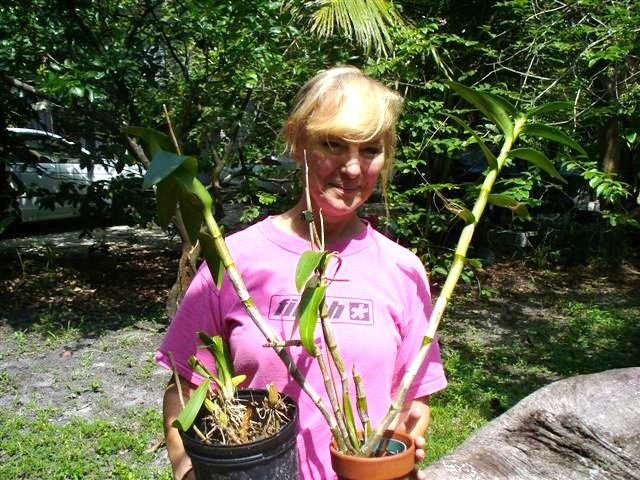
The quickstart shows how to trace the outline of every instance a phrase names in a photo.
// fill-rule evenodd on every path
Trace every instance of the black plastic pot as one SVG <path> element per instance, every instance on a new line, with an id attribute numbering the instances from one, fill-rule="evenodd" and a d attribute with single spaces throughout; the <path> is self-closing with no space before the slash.
<path id="1" fill-rule="evenodd" d="M 198 480 L 294 480 L 298 479 L 298 468 L 296 446 L 296 428 L 298 412 L 297 406 L 293 400 L 283 395 L 283 399 L 288 407 L 288 415 L 291 420 L 274 436 L 247 444 L 237 445 L 206 444 L 202 442 L 190 432 L 180 432 L 187 453 L 191 459 L 194 472 Z M 238 398 L 261 402 L 266 395 L 266 390 L 246 389 L 238 391 Z"/>

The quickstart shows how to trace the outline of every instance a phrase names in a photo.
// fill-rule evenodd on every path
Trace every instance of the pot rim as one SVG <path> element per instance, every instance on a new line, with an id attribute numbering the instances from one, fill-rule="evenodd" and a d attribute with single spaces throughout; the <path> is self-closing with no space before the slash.
<path id="1" fill-rule="evenodd" d="M 406 457 L 410 457 L 411 463 L 415 465 L 415 444 L 412 437 L 405 433 L 392 430 L 388 430 L 384 432 L 383 437 L 388 436 L 397 440 L 399 440 L 407 446 L 406 451 L 384 457 L 359 457 L 355 455 L 348 455 L 338 450 L 334 440 L 332 440 L 330 445 L 331 455 L 342 462 L 360 463 L 362 464 L 367 463 L 373 465 L 397 461 L 408 461 Z"/>

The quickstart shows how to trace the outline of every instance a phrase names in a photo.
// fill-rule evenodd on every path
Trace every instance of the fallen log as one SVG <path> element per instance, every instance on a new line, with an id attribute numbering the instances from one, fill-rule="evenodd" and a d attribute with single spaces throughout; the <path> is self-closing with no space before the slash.
<path id="1" fill-rule="evenodd" d="M 423 469 L 429 480 L 478 480 L 482 479 L 519 480 L 640 480 L 640 366 L 568 378 L 548 385 L 531 394 L 509 410 L 480 429 L 452 453 Z"/>

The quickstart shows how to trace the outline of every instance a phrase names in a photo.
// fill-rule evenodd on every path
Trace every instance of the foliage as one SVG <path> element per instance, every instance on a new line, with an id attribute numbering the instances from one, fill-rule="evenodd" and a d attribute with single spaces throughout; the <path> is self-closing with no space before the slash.
<path id="1" fill-rule="evenodd" d="M 388 30 L 392 26 L 402 25 L 402 20 L 393 3 L 388 0 L 376 0 L 372 1 L 360 0 L 322 0 L 318 2 L 308 2 L 306 6 L 313 5 L 313 11 L 311 15 L 311 31 L 325 37 L 332 37 L 336 28 L 348 38 L 352 38 L 366 50 L 375 50 L 376 54 L 386 55 L 389 49 L 393 48 L 391 38 Z M 295 9 L 296 2 L 290 1 L 285 4 Z"/>
<path id="2" fill-rule="evenodd" d="M 2 100 L 12 108 L 3 109 L 0 124 L 17 126 L 38 125 L 44 118 L 33 111 L 30 104 L 37 102 L 53 115 L 53 127 L 72 139 L 84 139 L 96 154 L 95 162 L 102 158 L 115 159 L 118 165 L 142 161 L 119 130 L 122 125 L 142 124 L 165 128 L 162 105 L 168 105 L 179 140 L 188 154 L 197 153 L 202 160 L 202 173 L 216 188 L 223 187 L 219 177 L 225 162 L 241 166 L 242 170 L 277 150 L 278 119 L 283 118 L 294 90 L 317 70 L 328 64 L 345 61 L 350 52 L 331 41 L 321 41 L 305 33 L 276 2 L 242 3 L 223 2 L 211 5 L 200 1 L 151 3 L 141 0 L 85 2 L 81 5 L 40 1 L 30 3 L 10 2 L 0 12 L 0 69 L 2 79 L 13 87 L 4 91 Z M 243 201 L 264 206 L 253 193 Z"/>
<path id="3" fill-rule="evenodd" d="M 489 37 L 498 41 L 487 54 L 497 58 L 493 73 L 487 75 L 492 81 L 509 83 L 519 101 L 535 103 L 541 99 L 574 99 L 575 105 L 571 126 L 589 151 L 591 159 L 597 161 L 577 167 L 584 179 L 581 188 L 590 193 L 593 199 L 599 198 L 606 207 L 602 211 L 623 213 L 637 205 L 639 163 L 634 144 L 627 141 L 628 136 L 633 134 L 640 119 L 639 112 L 640 89 L 636 80 L 638 75 L 638 29 L 639 13 L 631 1 L 623 0 L 605 3 L 587 0 L 578 4 L 555 5 L 551 2 L 504 1 L 498 4 L 496 24 L 486 28 Z M 571 164 L 581 164 L 580 159 L 570 159 Z"/>
<path id="4" fill-rule="evenodd" d="M 215 366 L 215 374 L 195 356 L 189 357 L 189 364 L 192 370 L 204 380 L 191 395 L 188 401 L 174 421 L 173 426 L 185 432 L 192 429 L 204 443 L 219 443 L 231 445 L 244 444 L 273 435 L 280 431 L 283 422 L 291 419 L 286 416 L 287 408 L 273 385 L 267 385 L 268 396 L 261 403 L 244 401 L 238 397 L 237 387 L 246 379 L 246 375 L 235 375 L 231 356 L 227 345 L 220 336 L 211 337 L 202 332 L 198 332 L 202 346 L 208 350 L 214 360 Z M 260 421 L 249 422 L 249 419 L 259 418 Z M 212 388 L 215 381 L 216 388 Z"/>
<path id="5" fill-rule="evenodd" d="M 545 121 L 563 124 L 589 153 L 589 164 L 576 157 L 560 157 L 539 143 L 553 161 L 580 165 L 564 188 L 516 158 L 506 165 L 505 191 L 519 183 L 518 200 L 528 206 L 532 220 L 491 216 L 497 226 L 519 230 L 536 229 L 539 214 L 565 208 L 564 202 L 554 203 L 559 190 L 575 203 L 586 194 L 592 202 L 600 199 L 603 215 L 618 225 L 632 218 L 640 195 L 638 133 L 637 11 L 630 0 L 618 0 L 604 4 L 595 0 L 557 6 L 551 2 L 509 0 L 497 3 L 466 0 L 462 2 L 366 2 L 379 8 L 385 29 L 393 47 L 382 57 L 373 48 L 361 50 L 348 40 L 374 31 L 362 27 L 368 16 L 353 6 L 360 1 L 218 3 L 211 5 L 198 1 L 152 3 L 136 0 L 67 4 L 38 1 L 28 4 L 11 1 L 0 11 L 0 73 L 10 88 L 3 91 L 0 125 L 26 126 L 46 119 L 31 108 L 31 103 L 52 112 L 54 127 L 74 139 L 85 139 L 90 150 L 96 152 L 94 163 L 111 158 L 119 165 L 141 161 L 120 131 L 120 125 L 149 125 L 167 131 L 161 105 L 167 104 L 184 153 L 200 157 L 200 176 L 215 195 L 242 204 L 244 221 L 287 206 L 289 192 L 275 193 L 264 189 L 253 167 L 278 150 L 277 133 L 295 90 L 317 70 L 338 63 L 353 63 L 400 90 L 406 100 L 400 127 L 396 176 L 389 193 L 391 207 L 401 217 L 388 220 L 392 232 L 436 266 L 440 248 L 449 246 L 458 228 L 444 211 L 442 196 L 453 202 L 468 198 L 483 162 L 478 142 L 462 137 L 453 117 L 465 118 L 465 107 L 447 92 L 444 80 L 455 79 L 504 96 L 522 110 L 541 103 L 575 102 L 570 125 L 559 112 L 540 112 Z M 88 211 L 118 216 L 125 210 L 128 222 L 149 220 L 148 207 L 128 184 L 96 188 L 91 200 L 68 189 L 49 202 L 70 198 Z M 315 15 L 328 28 L 340 18 L 345 29 L 321 40 L 308 31 Z M 3 177 L 2 211 L 10 213 L 20 192 L 12 189 Z M 496 130 L 482 131 L 474 117 L 468 120 L 490 147 L 498 142 Z M 391 12 L 398 12 L 407 21 L 400 23 Z"/>
<path id="6" fill-rule="evenodd" d="M 189 359 L 189 363 L 194 372 L 202 377 L 203 381 L 192 395 L 174 422 L 174 427 L 186 431 L 190 429 L 204 405 L 212 416 L 216 418 L 224 425 L 228 416 L 226 412 L 229 404 L 234 402 L 236 394 L 236 387 L 246 379 L 245 375 L 236 376 L 227 346 L 220 336 L 211 337 L 200 331 L 199 336 L 203 346 L 209 351 L 215 361 L 216 373 L 212 373 L 197 357 L 193 356 Z M 213 380 L 217 386 L 214 391 L 209 390 Z"/>
<path id="7" fill-rule="evenodd" d="M 472 196 L 475 176 L 487 165 L 477 140 L 465 141 L 456 128 L 456 117 L 466 118 L 465 107 L 448 94 L 443 81 L 454 77 L 467 83 L 475 80 L 479 88 L 502 95 L 524 111 L 545 102 L 552 107 L 535 113 L 549 123 L 567 129 L 589 153 L 589 159 L 564 155 L 546 141 L 534 141 L 529 144 L 545 151 L 570 184 L 562 186 L 521 159 L 510 160 L 496 188 L 507 191 L 527 206 L 531 214 L 530 221 L 492 214 L 485 230 L 478 237 L 485 243 L 491 228 L 499 227 L 519 231 L 540 229 L 543 215 L 552 212 L 564 214 L 572 205 L 577 208 L 585 195 L 592 201 L 600 200 L 603 216 L 627 225 L 640 193 L 637 177 L 640 165 L 634 133 L 637 89 L 636 75 L 637 37 L 628 1 L 618 1 L 606 7 L 599 2 L 585 2 L 584 15 L 573 4 L 555 8 L 545 2 L 512 1 L 499 3 L 496 7 L 484 2 L 464 2 L 473 18 L 465 15 L 463 6 L 437 2 L 426 8 L 413 4 L 405 11 L 412 16 L 412 28 L 398 29 L 394 34 L 394 57 L 367 61 L 369 71 L 397 86 L 405 96 L 405 107 L 401 123 L 396 175 L 390 191 L 391 210 L 395 213 L 386 224 L 403 242 L 423 255 L 429 266 L 442 267 L 441 250 L 450 246 L 458 227 L 445 212 L 445 204 Z M 605 162 L 608 156 L 601 152 L 606 143 L 599 140 L 605 137 L 603 115 L 614 113 L 619 122 L 620 164 L 615 168 Z M 587 70 L 583 53 L 601 49 L 602 45 L 615 45 L 620 56 Z M 482 132 L 481 137 L 492 147 L 499 139 L 497 130 L 481 130 L 482 119 L 472 117 L 468 123 Z M 599 86 L 612 71 L 617 71 L 618 92 L 612 96 L 605 95 Z M 569 113 L 552 109 L 578 101 Z M 569 163 L 581 166 L 571 174 L 562 166 Z M 605 195 L 615 191 L 614 199 Z M 592 180 L 593 174 L 603 181 Z"/>

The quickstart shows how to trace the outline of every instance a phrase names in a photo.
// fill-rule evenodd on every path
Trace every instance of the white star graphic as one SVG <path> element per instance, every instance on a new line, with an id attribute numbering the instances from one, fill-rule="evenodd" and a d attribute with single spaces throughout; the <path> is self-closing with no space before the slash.
<path id="1" fill-rule="evenodd" d="M 357 304 L 357 306 L 352 306 L 351 311 L 351 319 L 365 319 L 365 314 L 368 314 L 369 310 L 367 306 L 364 304 Z"/>

